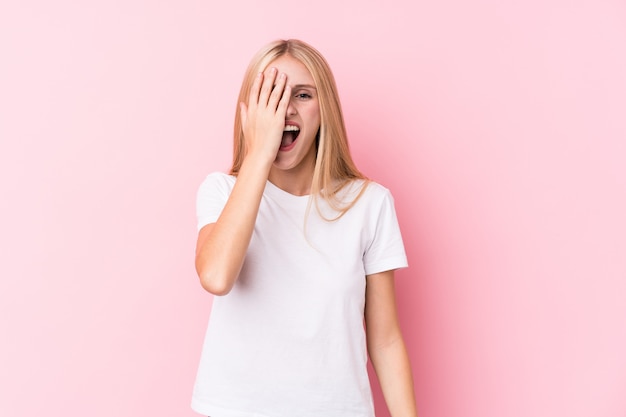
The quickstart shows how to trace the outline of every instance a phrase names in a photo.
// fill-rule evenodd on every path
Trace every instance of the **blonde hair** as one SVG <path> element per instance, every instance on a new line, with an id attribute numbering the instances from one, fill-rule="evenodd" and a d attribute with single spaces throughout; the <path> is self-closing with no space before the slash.
<path id="1" fill-rule="evenodd" d="M 320 108 L 320 126 L 317 138 L 317 151 L 311 193 L 319 213 L 318 196 L 323 198 L 329 203 L 330 207 L 338 212 L 337 216 L 329 220 L 338 219 L 353 206 L 363 193 L 369 180 L 357 169 L 350 154 L 345 126 L 337 89 L 334 77 L 326 60 L 315 48 L 299 40 L 291 39 L 272 42 L 260 50 L 252 59 L 246 71 L 237 102 L 247 103 L 252 84 L 257 73 L 264 71 L 271 62 L 282 56 L 287 55 L 299 61 L 307 68 L 314 80 Z M 244 159 L 246 151 L 239 106 L 237 105 L 234 127 L 234 143 L 233 162 L 230 173 L 237 176 Z M 340 199 L 338 193 L 347 185 L 358 179 L 364 180 L 361 190 L 355 198 L 347 202 Z"/>

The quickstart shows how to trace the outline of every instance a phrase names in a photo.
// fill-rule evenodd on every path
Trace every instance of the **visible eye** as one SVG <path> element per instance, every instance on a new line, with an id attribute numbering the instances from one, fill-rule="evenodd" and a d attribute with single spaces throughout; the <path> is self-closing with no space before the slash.
<path id="1" fill-rule="evenodd" d="M 301 92 L 297 94 L 296 93 L 295 98 L 302 100 L 307 100 L 312 98 L 312 95 L 308 94 L 310 93 Z"/>

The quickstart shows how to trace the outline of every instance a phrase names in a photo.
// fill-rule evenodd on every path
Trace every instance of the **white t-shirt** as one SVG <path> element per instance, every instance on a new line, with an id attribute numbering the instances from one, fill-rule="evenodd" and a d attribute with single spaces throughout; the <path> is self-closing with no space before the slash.
<path id="1" fill-rule="evenodd" d="M 330 222 L 321 218 L 313 203 L 306 218 L 309 197 L 289 194 L 268 181 L 263 195 L 254 230 L 241 273 L 230 293 L 214 299 L 192 399 L 192 408 L 199 413 L 214 417 L 374 417 L 374 410 L 366 366 L 367 360 L 364 318 L 366 275 L 408 266 L 390 191 L 378 184 L 371 182 L 357 203 L 342 218 Z M 236 181 L 235 177 L 215 172 L 208 176 L 199 189 L 197 199 L 198 229 L 217 220 Z M 357 181 L 345 193 L 350 199 L 355 196 L 362 181 Z M 321 199 L 319 205 L 326 217 L 337 216 Z"/>

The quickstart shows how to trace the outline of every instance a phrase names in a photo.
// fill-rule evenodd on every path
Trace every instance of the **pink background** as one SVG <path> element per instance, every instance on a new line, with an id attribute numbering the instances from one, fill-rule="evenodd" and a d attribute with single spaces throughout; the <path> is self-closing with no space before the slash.
<path id="1" fill-rule="evenodd" d="M 421 417 L 626 417 L 626 4 L 619 0 L 441 1 L 277 1 L 241 2 L 125 0 L 53 1 L 4 1 L 0 7 L 0 306 L 0 416 L 194 416 L 188 405 L 211 300 L 197 282 L 193 266 L 196 188 L 209 171 L 228 169 L 231 152 L 231 129 L 237 91 L 247 62 L 258 47 L 275 38 L 296 37 L 312 43 L 329 59 L 338 81 L 355 159 L 368 175 L 393 190 L 412 268 L 398 272 L 399 307 L 416 381 L 416 391 Z M 389 416 L 375 386 L 379 417 Z"/>

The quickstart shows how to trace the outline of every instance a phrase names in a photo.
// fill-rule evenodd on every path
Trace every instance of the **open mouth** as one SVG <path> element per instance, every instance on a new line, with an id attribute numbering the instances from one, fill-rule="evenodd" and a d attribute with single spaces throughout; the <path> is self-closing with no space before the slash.
<path id="1" fill-rule="evenodd" d="M 293 125 L 285 125 L 283 132 L 282 139 L 280 147 L 281 150 L 286 148 L 290 148 L 296 140 L 300 132 L 300 127 Z"/>

